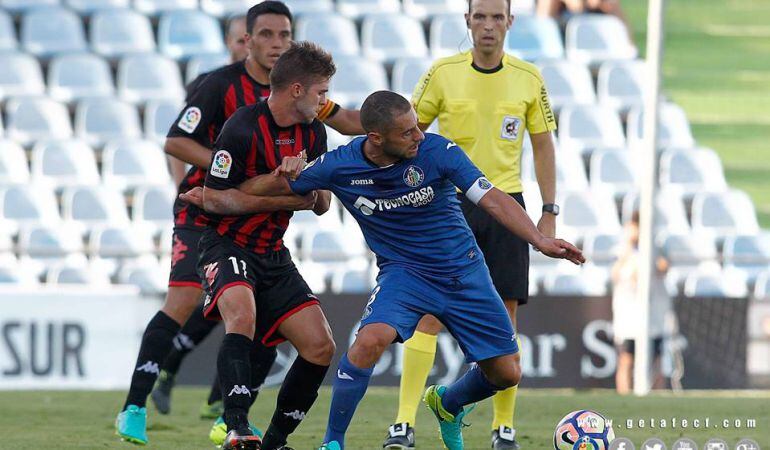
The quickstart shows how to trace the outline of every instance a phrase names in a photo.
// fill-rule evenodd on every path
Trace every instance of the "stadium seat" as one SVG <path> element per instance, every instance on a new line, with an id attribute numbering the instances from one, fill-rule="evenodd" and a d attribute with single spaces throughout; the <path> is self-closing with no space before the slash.
<path id="1" fill-rule="evenodd" d="M 42 141 L 35 145 L 32 151 L 32 158 L 31 171 L 34 183 L 47 186 L 56 190 L 69 186 L 86 185 L 97 185 L 100 181 L 95 155 L 91 148 L 82 142 L 69 140 L 65 141 L 59 140 L 55 141 Z"/>
<path id="2" fill-rule="evenodd" d="M 392 73 L 391 89 L 409 99 L 411 99 L 414 90 L 421 76 L 427 72 L 431 66 L 431 62 L 426 58 L 400 58 L 395 61 Z"/>
<path id="3" fill-rule="evenodd" d="M 590 180 L 591 188 L 595 190 L 605 190 L 612 193 L 617 198 L 622 198 L 630 192 L 636 191 L 636 166 L 633 156 L 630 152 L 621 150 L 597 150 L 592 153 L 590 160 Z"/>
<path id="4" fill-rule="evenodd" d="M 60 0 L 0 0 L 0 8 L 1 8 L 14 13 L 22 13 L 28 10 L 43 7 L 57 6 L 60 4 Z"/>
<path id="5" fill-rule="evenodd" d="M 397 0 L 338 0 L 336 3 L 337 11 L 341 14 L 352 19 L 357 19 L 365 15 L 383 13 L 397 13 L 400 9 L 400 2 Z"/>
<path id="6" fill-rule="evenodd" d="M 620 226 L 616 207 L 612 197 L 606 192 L 584 191 L 582 192 L 566 192 L 558 202 L 561 206 L 561 213 L 557 218 L 557 228 L 571 228 L 579 232 L 597 232 L 616 233 L 620 231 Z"/>
<path id="7" fill-rule="evenodd" d="M 187 63 L 185 74 L 185 81 L 189 84 L 201 74 L 206 73 L 230 63 L 230 55 L 226 53 L 216 53 L 212 54 L 200 54 L 192 56 Z"/>
<path id="8" fill-rule="evenodd" d="M 429 17 L 445 14 L 461 15 L 467 11 L 467 3 L 463 0 L 403 0 L 403 9 L 405 14 L 419 20 L 423 20 Z"/>
<path id="9" fill-rule="evenodd" d="M 770 270 L 766 270 L 757 277 L 754 288 L 754 295 L 755 299 L 765 301 L 770 301 Z"/>
<path id="10" fill-rule="evenodd" d="M 147 296 L 161 296 L 167 291 L 168 285 L 169 264 L 160 264 L 150 258 L 143 258 L 124 264 L 117 276 L 119 283 L 133 285 L 139 288 L 141 294 Z"/>
<path id="11" fill-rule="evenodd" d="M 748 296 L 748 291 L 745 280 L 738 273 L 731 271 L 695 271 L 687 276 L 685 281 L 683 294 L 687 297 L 706 298 L 743 298 Z"/>
<path id="12" fill-rule="evenodd" d="M 68 111 L 64 105 L 44 97 L 22 97 L 9 100 L 5 107 L 7 121 L 6 126 L 6 136 L 26 146 L 36 140 L 49 139 L 69 139 L 72 135 L 72 128 Z"/>
<path id="13" fill-rule="evenodd" d="M 637 55 L 637 49 L 629 39 L 626 28 L 622 21 L 617 17 L 610 15 L 582 14 L 571 17 L 567 25 L 565 34 L 566 46 L 566 54 L 568 59 L 594 68 L 606 61 L 634 59 Z"/>
<path id="14" fill-rule="evenodd" d="M 151 254 L 154 250 L 154 246 L 151 235 L 141 228 L 137 228 L 126 224 L 117 225 L 113 224 L 102 224 L 94 227 L 89 236 L 89 246 L 91 254 L 102 258 L 123 258 L 138 257 L 144 255 Z"/>
<path id="15" fill-rule="evenodd" d="M 619 234 L 587 233 L 583 240 L 582 250 L 587 260 L 596 265 L 602 267 L 611 267 L 617 259 L 619 252 L 620 238 Z"/>
<path id="16" fill-rule="evenodd" d="M 156 234 L 161 232 L 173 221 L 172 209 L 176 196 L 176 191 L 170 183 L 164 186 L 153 186 L 139 187 L 136 191 L 133 196 L 132 218 L 135 225 L 149 227 Z"/>
<path id="17" fill-rule="evenodd" d="M 683 200 L 680 193 L 666 189 L 662 189 L 657 192 L 657 196 L 655 201 L 656 207 L 656 229 L 669 231 L 675 233 L 686 233 L 690 231 L 690 228 Z M 631 219 L 633 212 L 639 209 L 639 199 L 636 192 L 629 192 L 624 198 L 622 204 L 622 222 L 625 223 Z"/>
<path id="18" fill-rule="evenodd" d="M 36 58 L 23 53 L 9 52 L 4 53 L 0 53 L 0 84 L 0 100 L 4 100 L 11 96 L 31 96 L 44 94 L 45 89 L 45 85 L 40 65 Z"/>
<path id="19" fill-rule="evenodd" d="M 162 145 L 165 141 L 166 137 L 171 125 L 177 117 L 184 103 L 178 100 L 152 100 L 147 103 L 144 114 L 144 127 L 145 137 Z"/>
<path id="20" fill-rule="evenodd" d="M 297 22 L 295 36 L 298 41 L 307 40 L 317 43 L 336 57 L 341 55 L 350 56 L 355 56 L 360 54 L 360 48 L 357 30 L 353 21 L 343 16 L 335 14 L 329 14 L 325 15 L 311 15 L 300 18 Z"/>
<path id="21" fill-rule="evenodd" d="M 470 49 L 472 45 L 470 34 L 465 21 L 462 16 L 453 14 L 454 15 L 436 16 L 431 21 L 429 35 L 431 58 L 436 59 L 452 55 L 456 53 Z"/>
<path id="22" fill-rule="evenodd" d="M 368 294 L 374 286 L 369 269 L 353 268 L 340 268 L 333 271 L 331 275 L 331 292 L 337 294 Z"/>
<path id="23" fill-rule="evenodd" d="M 88 15 L 101 10 L 125 8 L 130 8 L 130 0 L 64 0 L 67 6 L 81 15 Z"/>
<path id="24" fill-rule="evenodd" d="M 630 109 L 643 107 L 643 95 L 646 84 L 645 63 L 641 60 L 630 60 L 626 61 L 610 61 L 603 63 L 599 69 L 597 80 L 597 95 L 600 104 L 613 108 L 622 114 L 626 114 Z"/>
<path id="25" fill-rule="evenodd" d="M 111 70 L 108 63 L 100 57 L 90 54 L 70 54 L 55 57 L 48 67 L 48 94 L 57 101 L 66 102 L 76 101 L 88 97 L 112 96 L 114 92 L 114 87 Z"/>
<path id="26" fill-rule="evenodd" d="M 513 24 L 507 34 L 505 41 L 505 51 L 521 59 L 532 61 L 543 59 L 558 59 L 564 57 L 564 49 L 558 25 L 555 20 L 549 17 L 542 17 L 530 15 L 520 15 L 515 17 Z"/>
<path id="27" fill-rule="evenodd" d="M 325 14 L 332 13 L 334 9 L 334 4 L 332 0 L 286 0 L 286 4 L 295 16 L 304 16 L 314 14 L 320 15 Z"/>
<path id="28" fill-rule="evenodd" d="M 661 231 L 656 237 L 656 244 L 661 250 L 661 255 L 669 262 L 669 268 L 665 277 L 668 290 L 673 293 L 681 292 L 686 278 L 692 273 L 699 271 L 703 272 L 708 271 L 719 270 L 717 245 L 715 241 L 710 235 L 699 233 L 679 234 L 667 231 Z"/>
<path id="29" fill-rule="evenodd" d="M 558 112 L 562 107 L 583 104 L 594 104 L 596 100 L 591 74 L 586 66 L 565 60 L 540 60 L 537 64 L 544 79 L 550 101 L 553 108 Z"/>
<path id="30" fill-rule="evenodd" d="M 727 189 L 727 184 L 724 175 L 720 158 L 713 150 L 704 148 L 696 149 L 670 149 L 661 153 L 659 167 L 659 180 L 661 187 L 678 190 L 683 194 L 690 195 L 705 191 L 722 191 Z"/>
<path id="31" fill-rule="evenodd" d="M 607 270 L 603 269 L 587 264 L 582 267 L 578 270 L 570 267 L 559 265 L 560 270 L 550 271 L 543 276 L 543 287 L 545 295 L 557 296 L 580 297 L 585 297 L 604 296 L 608 294 L 607 283 L 608 278 Z"/>
<path id="32" fill-rule="evenodd" d="M 659 110 L 658 143 L 658 149 L 670 147 L 677 148 L 690 148 L 695 146 L 695 141 L 692 135 L 689 122 L 685 113 L 681 107 L 672 103 L 664 103 Z M 628 145 L 632 150 L 637 148 L 642 144 L 643 130 L 643 110 L 640 108 L 634 108 L 628 113 L 627 123 Z"/>
<path id="33" fill-rule="evenodd" d="M 410 57 L 423 58 L 427 56 L 427 47 L 422 26 L 415 19 L 399 14 L 378 14 L 366 16 L 363 20 L 361 38 L 363 55 L 372 60 L 390 64 L 400 57 Z"/>
<path id="34" fill-rule="evenodd" d="M 129 222 L 124 197 L 117 191 L 104 186 L 83 186 L 64 189 L 62 197 L 62 204 L 63 216 L 66 220 L 73 221 L 78 227 L 79 231 L 84 232 L 98 225 L 123 225 Z"/>
<path id="35" fill-rule="evenodd" d="M 154 16 L 158 15 L 164 12 L 180 10 L 187 10 L 196 9 L 198 6 L 198 0 L 133 0 L 133 8 L 143 14 Z"/>
<path id="36" fill-rule="evenodd" d="M 295 263 L 298 270 L 308 285 L 315 294 L 322 294 L 327 292 L 327 288 L 328 268 L 325 264 L 321 264 L 308 261 L 299 261 Z"/>
<path id="37" fill-rule="evenodd" d="M 18 45 L 15 28 L 12 19 L 8 14 L 1 10 L 0 11 L 0 50 L 4 51 L 9 50 L 15 50 Z"/>
<path id="38" fill-rule="evenodd" d="M 20 261 L 28 264 L 34 271 L 37 276 L 42 275 L 52 267 L 67 262 L 78 262 L 83 263 L 87 261 L 83 253 L 83 241 L 76 229 L 61 224 L 56 225 L 32 225 L 22 228 L 19 234 L 19 252 L 21 256 Z"/>
<path id="39" fill-rule="evenodd" d="M 9 140 L 0 140 L 0 187 L 7 185 L 19 184 L 23 184 L 28 182 L 30 178 L 30 173 L 26 154 L 23 148 L 16 142 Z"/>
<path id="40" fill-rule="evenodd" d="M 216 19 L 200 11 L 191 10 L 189 11 L 174 11 L 165 13 L 161 16 L 158 28 L 158 48 L 161 53 L 173 59 L 186 59 L 195 54 L 216 53 L 224 53 L 226 49 L 224 45 L 221 27 Z"/>
<path id="41" fill-rule="evenodd" d="M 345 236 L 336 230 L 322 230 L 306 229 L 302 234 L 301 240 L 302 244 L 300 255 L 302 259 L 317 262 L 329 263 L 346 261 L 349 255 L 347 249 Z"/>
<path id="42" fill-rule="evenodd" d="M 621 122 L 617 113 L 609 108 L 596 105 L 578 105 L 562 108 L 559 119 L 559 143 L 561 148 L 582 152 L 586 152 L 593 148 L 610 147 L 625 147 L 625 139 Z"/>
<path id="43" fill-rule="evenodd" d="M 155 40 L 150 20 L 145 16 L 134 11 L 117 9 L 118 10 L 107 10 L 96 12 L 92 17 L 90 23 L 90 43 L 92 51 L 109 58 L 117 58 L 132 53 L 153 52 L 155 48 Z"/>
<path id="44" fill-rule="evenodd" d="M 117 77 L 118 94 L 120 98 L 131 103 L 140 103 L 156 99 L 184 99 L 184 92 L 179 67 L 174 61 L 160 55 L 152 54 L 143 54 L 141 55 L 133 55 L 124 57 L 119 63 Z"/>
<path id="45" fill-rule="evenodd" d="M 0 226 L 9 234 L 16 235 L 21 227 L 38 224 L 47 225 L 55 225 L 61 222 L 59 211 L 54 192 L 50 189 L 40 186 L 25 184 L 27 185 L 10 185 L 0 189 L 0 209 L 2 213 Z"/>
<path id="46" fill-rule="evenodd" d="M 6 285 L 11 284 L 21 286 L 34 286 L 38 284 L 39 280 L 35 275 L 32 270 L 29 270 L 28 266 L 23 265 L 10 254 L 0 260 L 0 285 Z"/>
<path id="47" fill-rule="evenodd" d="M 200 8 L 206 13 L 219 18 L 224 18 L 238 14 L 246 14 L 249 8 L 256 3 L 252 0 L 200 0 Z"/>
<path id="48" fill-rule="evenodd" d="M 67 52 L 81 52 L 87 49 L 86 41 L 82 23 L 77 15 L 70 11 L 60 7 L 53 6 L 30 10 L 24 14 L 21 21 L 20 36 L 22 47 L 25 51 L 39 57 L 47 57 Z"/>
<path id="49" fill-rule="evenodd" d="M 573 151 L 565 150 L 556 152 L 557 185 L 562 189 L 567 190 L 584 190 L 588 188 L 588 181 L 583 163 L 578 153 Z M 534 156 L 531 146 L 523 149 L 521 160 L 521 178 L 523 182 L 536 183 L 537 180 L 534 165 Z"/>
<path id="50" fill-rule="evenodd" d="M 103 287 L 110 284 L 110 280 L 107 274 L 95 267 L 79 261 L 68 261 L 55 265 L 47 271 L 46 280 L 46 284 L 59 285 L 63 284 L 68 285 L 74 284 L 79 285 L 85 285 L 97 287 Z"/>
<path id="51" fill-rule="evenodd" d="M 100 146 L 113 139 L 126 138 L 136 138 L 141 137 L 141 130 L 138 112 L 134 106 L 114 98 L 104 97 L 106 98 L 94 98 L 83 100 L 77 106 L 75 117 L 75 132 L 78 137 L 91 145 Z"/>
<path id="52" fill-rule="evenodd" d="M 331 82 L 330 91 L 330 97 L 343 106 L 350 107 L 358 105 L 372 92 L 379 90 L 388 89 L 389 85 L 385 71 L 381 64 L 356 57 L 341 57 L 335 59 L 337 71 Z"/>
<path id="53" fill-rule="evenodd" d="M 700 192 L 693 197 L 691 218 L 692 228 L 697 231 L 712 232 L 719 236 L 724 236 L 736 234 L 754 234 L 758 232 L 759 228 L 753 203 L 745 192 L 737 190 L 732 190 L 724 192 Z"/>
<path id="54" fill-rule="evenodd" d="M 770 235 L 764 234 L 760 235 L 743 235 L 727 237 L 723 245 L 723 259 L 725 269 L 732 269 L 742 271 L 747 277 L 749 283 L 753 285 L 759 275 L 770 267 Z"/>
<path id="55" fill-rule="evenodd" d="M 143 140 L 124 139 L 112 141 L 105 146 L 102 158 L 102 172 L 104 184 L 120 191 L 125 191 L 148 185 L 168 185 L 171 181 L 167 166 L 165 153 L 155 142 Z"/>

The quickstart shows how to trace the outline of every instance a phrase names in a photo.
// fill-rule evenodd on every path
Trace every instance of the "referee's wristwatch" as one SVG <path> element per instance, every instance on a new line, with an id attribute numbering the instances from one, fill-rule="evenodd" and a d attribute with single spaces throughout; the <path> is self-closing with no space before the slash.
<path id="1" fill-rule="evenodd" d="M 542 212 L 551 214 L 555 216 L 558 216 L 560 212 L 560 209 L 558 205 L 554 203 L 549 203 L 551 204 L 544 204 L 542 208 Z"/>

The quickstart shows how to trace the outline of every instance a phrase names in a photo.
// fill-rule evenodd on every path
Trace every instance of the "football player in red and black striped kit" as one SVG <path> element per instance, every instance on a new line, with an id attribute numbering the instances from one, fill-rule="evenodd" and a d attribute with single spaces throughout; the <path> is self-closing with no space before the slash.
<path id="1" fill-rule="evenodd" d="M 180 192 L 202 185 L 211 157 L 211 148 L 225 121 L 238 107 L 255 103 L 269 95 L 269 75 L 276 60 L 290 46 L 292 15 L 284 3 L 267 0 L 252 7 L 246 17 L 246 44 L 249 54 L 247 59 L 213 71 L 206 76 L 188 97 L 184 108 L 170 130 L 165 149 L 168 154 L 192 165 L 179 188 Z M 132 442 L 146 443 L 146 400 L 160 372 L 160 365 L 171 349 L 174 341 L 181 345 L 199 342 L 212 329 L 211 325 L 200 319 L 202 315 L 195 311 L 202 293 L 201 280 L 195 269 L 198 258 L 198 242 L 208 219 L 194 206 L 178 200 L 174 206 L 175 223 L 171 273 L 166 301 L 163 307 L 150 322 L 145 330 L 127 398 L 116 424 L 120 436 Z M 343 110 L 330 100 L 318 107 L 317 115 L 343 134 L 362 134 L 358 111 Z M 251 384 L 254 398 L 275 359 L 276 353 L 274 348 L 255 345 L 252 356 L 255 368 Z M 265 200 L 271 210 L 280 209 L 290 211 L 311 208 L 310 202 L 298 198 L 285 198 L 276 203 L 272 200 Z M 191 315 L 195 317 L 189 324 L 193 332 L 176 335 Z M 215 392 L 208 400 L 215 401 L 219 392 Z M 196 334 L 196 339 L 183 339 Z"/>
<path id="2" fill-rule="evenodd" d="M 217 139 L 202 193 L 206 228 L 199 244 L 200 254 L 198 269 L 207 294 L 203 313 L 208 317 L 221 318 L 225 323 L 226 334 L 219 352 L 217 363 L 224 402 L 224 416 L 228 431 L 222 448 L 250 448 L 272 450 L 285 448 L 287 438 L 298 426 L 312 406 L 336 349 L 328 323 L 317 299 L 295 267 L 282 239 L 293 213 L 280 207 L 282 201 L 294 200 L 307 203 L 319 215 L 328 211 L 331 198 L 329 191 L 314 191 L 303 197 L 293 195 L 282 197 L 274 205 L 268 197 L 251 197 L 238 190 L 240 184 L 255 176 L 273 173 L 285 157 L 303 156 L 312 161 L 326 153 L 326 136 L 324 126 L 316 119 L 319 107 L 324 104 L 330 80 L 335 71 L 331 56 L 314 43 L 294 43 L 276 62 L 270 74 L 272 92 L 267 101 L 241 108 L 229 118 Z M 251 371 L 250 354 L 255 338 L 268 347 L 288 339 L 299 354 L 287 373 L 278 395 L 276 408 L 262 442 L 249 428 L 248 411 L 251 404 Z"/>

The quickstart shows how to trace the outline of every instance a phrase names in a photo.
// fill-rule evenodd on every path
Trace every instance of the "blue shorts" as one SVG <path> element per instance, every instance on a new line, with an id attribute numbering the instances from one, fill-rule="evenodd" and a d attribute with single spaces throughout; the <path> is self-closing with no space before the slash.
<path id="1" fill-rule="evenodd" d="M 494 288 L 487 266 L 481 262 L 466 273 L 451 277 L 430 275 L 399 266 L 390 266 L 381 270 L 377 279 L 377 285 L 373 290 L 363 316 L 360 327 L 373 323 L 383 323 L 391 326 L 398 332 L 398 340 L 402 342 L 412 336 L 419 321 L 426 314 L 434 315 L 442 322 L 457 341 L 466 357 L 468 363 L 519 352 L 510 318 L 502 300 Z"/>

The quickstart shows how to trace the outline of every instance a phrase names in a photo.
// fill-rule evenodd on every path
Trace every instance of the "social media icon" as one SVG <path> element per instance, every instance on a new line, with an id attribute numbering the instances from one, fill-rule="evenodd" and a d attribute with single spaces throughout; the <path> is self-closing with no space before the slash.
<path id="1" fill-rule="evenodd" d="M 728 450 L 727 444 L 724 440 L 716 438 L 708 440 L 704 446 L 704 450 Z"/>
<path id="2" fill-rule="evenodd" d="M 661 439 L 657 438 L 650 438 L 645 441 L 642 447 L 642 450 L 667 450 L 665 443 Z"/>
<path id="3" fill-rule="evenodd" d="M 735 450 L 761 450 L 758 443 L 757 442 L 750 439 L 741 439 L 736 445 Z"/>
<path id="4" fill-rule="evenodd" d="M 693 440 L 686 438 L 681 438 L 676 441 L 672 446 L 672 450 L 698 450 L 698 446 Z"/>
<path id="5" fill-rule="evenodd" d="M 610 443 L 609 450 L 636 450 L 636 449 L 632 441 L 626 438 L 619 437 L 616 438 Z"/>

